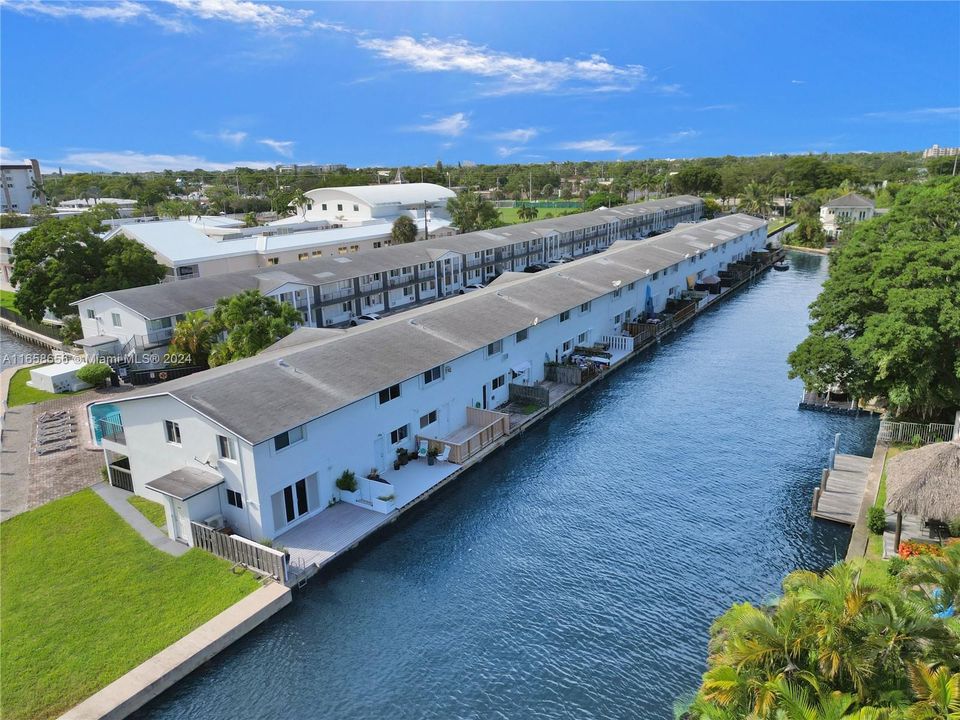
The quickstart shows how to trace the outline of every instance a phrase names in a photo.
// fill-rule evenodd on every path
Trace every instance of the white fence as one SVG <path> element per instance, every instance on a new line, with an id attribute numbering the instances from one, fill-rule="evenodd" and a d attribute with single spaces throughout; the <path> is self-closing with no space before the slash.
<path id="1" fill-rule="evenodd" d="M 878 434 L 877 441 L 887 443 L 912 443 L 914 438 L 918 436 L 923 444 L 947 441 L 952 439 L 954 432 L 954 425 L 939 423 L 924 424 L 887 421 L 881 421 Z"/>
<path id="2" fill-rule="evenodd" d="M 605 335 L 600 338 L 600 342 L 606 344 L 611 350 L 629 351 L 633 351 L 634 347 L 634 337 L 622 335 Z"/>

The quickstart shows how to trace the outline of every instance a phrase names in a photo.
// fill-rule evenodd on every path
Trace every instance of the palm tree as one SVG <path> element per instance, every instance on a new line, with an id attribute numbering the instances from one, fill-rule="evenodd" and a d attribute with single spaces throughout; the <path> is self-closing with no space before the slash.
<path id="1" fill-rule="evenodd" d="M 946 547 L 942 556 L 923 555 L 913 559 L 908 567 L 901 573 L 900 580 L 908 585 L 916 585 L 938 612 L 950 607 L 957 608 L 960 603 L 960 544 L 955 543 Z M 925 588 L 931 588 L 928 592 Z"/>
<path id="2" fill-rule="evenodd" d="M 756 182 L 751 182 L 744 189 L 739 200 L 738 210 L 741 212 L 762 217 L 766 217 L 771 207 L 770 196 L 770 191 L 766 186 Z"/>
<path id="3" fill-rule="evenodd" d="M 169 350 L 171 356 L 187 356 L 191 359 L 186 364 L 208 367 L 210 354 L 217 334 L 216 329 L 210 317 L 204 310 L 197 310 L 186 314 L 183 320 L 179 321 L 174 328 Z"/>
<path id="4" fill-rule="evenodd" d="M 517 215 L 520 220 L 526 222 L 534 220 L 538 217 L 538 209 L 532 205 L 522 204 L 517 211 Z"/>
<path id="5" fill-rule="evenodd" d="M 960 673 L 953 673 L 944 665 L 935 670 L 923 663 L 914 663 L 909 670 L 910 684 L 917 701 L 908 709 L 908 717 L 917 720 L 960 720 Z"/>
<path id="6" fill-rule="evenodd" d="M 311 203 L 311 200 L 307 197 L 302 189 L 298 187 L 290 203 L 300 211 L 305 220 L 305 216 L 306 210 Z"/>
<path id="7" fill-rule="evenodd" d="M 416 241 L 418 229 L 413 219 L 406 215 L 401 215 L 394 220 L 391 231 L 391 244 L 404 244 Z"/>

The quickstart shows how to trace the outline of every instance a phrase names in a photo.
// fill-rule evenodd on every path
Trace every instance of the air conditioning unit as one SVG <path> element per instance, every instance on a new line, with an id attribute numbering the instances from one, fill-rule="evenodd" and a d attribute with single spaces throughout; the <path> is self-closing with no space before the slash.
<path id="1" fill-rule="evenodd" d="M 225 518 L 221 513 L 207 518 L 202 522 L 209 527 L 216 530 L 223 529 L 226 525 Z"/>

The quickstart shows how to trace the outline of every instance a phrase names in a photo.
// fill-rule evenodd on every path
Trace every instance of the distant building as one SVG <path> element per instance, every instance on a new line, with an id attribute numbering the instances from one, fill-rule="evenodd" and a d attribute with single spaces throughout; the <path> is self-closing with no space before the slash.
<path id="1" fill-rule="evenodd" d="M 12 262 L 14 242 L 18 236 L 32 229 L 31 227 L 22 227 L 20 228 L 10 228 L 0 229 L 0 289 L 9 291 L 14 289 L 10 279 L 13 269 Z"/>
<path id="2" fill-rule="evenodd" d="M 59 203 L 57 210 L 69 213 L 74 212 L 79 213 L 90 209 L 98 205 L 111 204 L 116 206 L 121 217 L 127 218 L 132 217 L 138 200 L 127 198 L 123 198 L 101 197 L 102 198 L 79 198 L 63 201 Z"/>
<path id="3" fill-rule="evenodd" d="M 855 223 L 871 219 L 876 214 L 875 203 L 871 200 L 856 193 L 849 193 L 824 204 L 820 209 L 820 221 L 825 232 L 832 237 L 836 237 L 845 222 Z"/>
<path id="4" fill-rule="evenodd" d="M 8 164 L 0 165 L 0 175 L 3 192 L 0 196 L 0 212 L 26 214 L 35 204 L 45 204 L 46 199 L 42 189 L 42 177 L 38 161 L 32 158 L 28 163 L 20 164 Z"/>
<path id="5" fill-rule="evenodd" d="M 929 148 L 923 151 L 923 159 L 946 156 L 955 156 L 960 155 L 960 147 L 941 147 L 936 144 Z"/>

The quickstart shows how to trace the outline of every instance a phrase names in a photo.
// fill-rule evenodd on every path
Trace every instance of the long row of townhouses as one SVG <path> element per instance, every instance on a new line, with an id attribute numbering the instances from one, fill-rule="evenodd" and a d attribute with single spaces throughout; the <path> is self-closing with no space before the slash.
<path id="1" fill-rule="evenodd" d="M 349 329 L 303 327 L 259 355 L 90 406 L 91 419 L 113 483 L 164 504 L 169 536 L 192 545 L 197 526 L 227 526 L 236 534 L 254 540 L 268 538 L 284 545 L 307 522 L 322 527 L 328 507 L 340 499 L 381 517 L 400 509 L 509 429 L 510 415 L 497 411 L 515 390 L 533 392 L 556 385 L 558 367 L 577 372 L 595 360 L 614 364 L 634 350 L 631 330 L 638 322 L 666 320 L 672 302 L 704 283 L 720 294 L 718 274 L 727 277 L 764 256 L 767 240 L 765 222 L 747 215 L 732 215 L 643 240 L 618 242 L 605 252 L 531 274 L 506 272 L 485 289 L 395 314 L 380 321 Z M 423 440 L 444 455 L 435 469 L 423 461 L 395 470 L 397 450 L 415 450 Z M 357 491 L 338 491 L 335 481 L 347 469 L 360 481 Z"/>
<path id="2" fill-rule="evenodd" d="M 392 312 L 458 294 L 465 286 L 485 283 L 504 272 L 521 271 L 530 265 L 580 257 L 602 251 L 618 240 L 634 240 L 670 229 L 681 222 L 700 220 L 703 204 L 699 197 L 681 196 L 653 201 L 424 241 L 323 257 L 304 256 L 301 261 L 99 294 L 76 302 L 85 337 L 80 341 L 90 355 L 114 356 L 167 344 L 177 320 L 190 311 L 213 308 L 217 300 L 251 288 L 295 306 L 301 313 L 304 325 L 312 327 L 338 327 L 363 314 Z"/>

